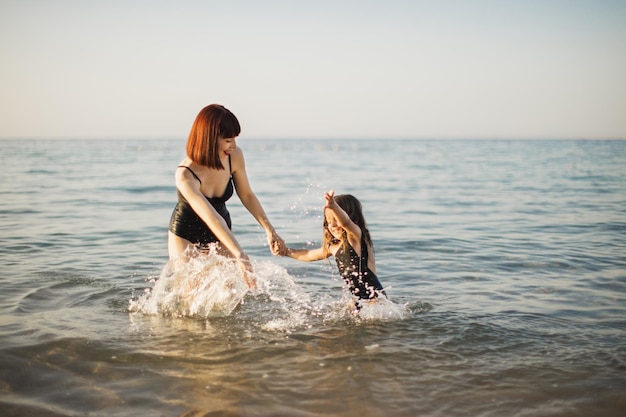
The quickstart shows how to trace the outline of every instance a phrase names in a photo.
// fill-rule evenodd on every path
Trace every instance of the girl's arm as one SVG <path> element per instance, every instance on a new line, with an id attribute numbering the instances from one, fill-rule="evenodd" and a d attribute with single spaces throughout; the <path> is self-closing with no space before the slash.
<path id="1" fill-rule="evenodd" d="M 322 247 L 310 250 L 304 249 L 298 249 L 286 248 L 285 256 L 301 261 L 308 262 L 321 260 L 325 259 L 330 256 L 330 253 L 325 254 L 323 248 Z"/>
<path id="2" fill-rule="evenodd" d="M 231 155 L 232 167 L 232 171 L 236 192 L 241 201 L 244 206 L 265 230 L 270 248 L 275 253 L 276 253 L 274 248 L 278 247 L 282 250 L 285 244 L 281 237 L 277 233 L 268 218 L 259 200 L 253 191 L 247 176 L 243 151 L 237 147 Z"/>
<path id="3" fill-rule="evenodd" d="M 325 196 L 326 203 L 325 208 L 329 209 L 334 212 L 335 215 L 339 224 L 347 233 L 351 244 L 353 243 L 352 241 L 360 242 L 361 236 L 361 230 L 359 226 L 353 222 L 345 211 L 335 202 L 334 197 L 334 192 L 335 191 L 331 190 L 325 193 L 324 198 Z M 354 239 L 350 239 L 351 236 Z"/>

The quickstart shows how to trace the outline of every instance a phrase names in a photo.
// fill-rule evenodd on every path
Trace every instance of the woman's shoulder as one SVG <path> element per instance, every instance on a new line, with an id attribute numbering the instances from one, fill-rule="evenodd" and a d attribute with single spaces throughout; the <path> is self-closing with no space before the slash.
<path id="1" fill-rule="evenodd" d="M 232 166 L 232 170 L 234 173 L 238 169 L 242 167 L 245 167 L 245 161 L 243 151 L 241 148 L 237 147 L 231 152 L 230 157 L 230 162 Z"/>
<path id="2" fill-rule="evenodd" d="M 241 158 L 242 160 L 244 156 L 243 151 L 240 147 L 237 146 L 231 153 L 231 158 L 239 159 Z"/>
<path id="3" fill-rule="evenodd" d="M 183 172 L 187 172 L 191 171 L 194 172 L 202 170 L 202 166 L 194 162 L 189 158 L 183 158 L 179 163 L 176 168 L 176 173 Z"/>
<path id="4" fill-rule="evenodd" d="M 197 165 L 188 157 L 186 157 L 180 161 L 177 166 L 177 170 L 181 168 L 193 168 L 193 165 Z"/>
<path id="5" fill-rule="evenodd" d="M 178 164 L 176 168 L 175 175 L 176 179 L 189 179 L 194 178 L 199 181 L 200 181 L 199 177 L 202 173 L 202 168 L 199 164 L 195 163 L 189 158 L 185 158 Z"/>

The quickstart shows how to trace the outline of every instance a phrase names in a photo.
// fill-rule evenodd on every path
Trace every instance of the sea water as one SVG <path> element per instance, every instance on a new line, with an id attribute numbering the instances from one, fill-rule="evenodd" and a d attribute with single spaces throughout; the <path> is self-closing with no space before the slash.
<path id="1" fill-rule="evenodd" d="M 7 416 L 240 416 L 622 416 L 626 410 L 626 141 L 545 140 L 527 141 L 481 140 L 254 140 L 241 137 L 237 143 L 245 152 L 249 180 L 277 231 L 291 247 L 312 248 L 320 246 L 324 190 L 355 194 L 361 201 L 374 243 L 378 275 L 390 298 L 355 315 L 348 307 L 349 298 L 332 260 L 309 263 L 271 256 L 264 232 L 235 196 L 229 201 L 234 233 L 252 260 L 258 289 L 247 289 L 235 264 L 213 252 L 193 254 L 191 263 L 176 269 L 167 259 L 167 224 L 177 198 L 172 174 L 184 154 L 184 140 L 0 140 L 0 415 Z"/>

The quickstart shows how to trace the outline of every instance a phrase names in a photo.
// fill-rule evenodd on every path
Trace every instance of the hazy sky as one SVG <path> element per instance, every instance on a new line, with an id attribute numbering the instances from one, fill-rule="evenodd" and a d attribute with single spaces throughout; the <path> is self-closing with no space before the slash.
<path id="1" fill-rule="evenodd" d="M 266 1 L 222 0 L 190 1 L 0 0 L 0 138 L 40 137 L 45 138 L 185 138 L 199 109 L 215 101 L 231 109 L 242 122 L 242 138 L 585 138 L 626 137 L 626 1 L 589 0 L 437 1 L 357 0 Z"/>

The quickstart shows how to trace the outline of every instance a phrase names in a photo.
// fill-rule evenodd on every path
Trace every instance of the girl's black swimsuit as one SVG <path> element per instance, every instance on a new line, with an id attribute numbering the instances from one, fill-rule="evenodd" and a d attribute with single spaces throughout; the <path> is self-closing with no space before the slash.
<path id="1" fill-rule="evenodd" d="M 335 255 L 336 262 L 341 276 L 353 295 L 363 300 L 367 300 L 376 298 L 381 294 L 385 295 L 383 288 L 375 273 L 368 268 L 368 247 L 365 241 L 364 235 L 362 233 L 361 242 L 361 250 L 362 256 L 359 257 L 351 245 L 347 244 L 347 251 L 342 244 Z"/>
<path id="2" fill-rule="evenodd" d="M 219 240 L 200 217 L 196 214 L 182 194 L 177 189 L 178 202 L 172 214 L 169 226 L 169 230 L 176 235 L 198 245 L 205 246 L 211 243 L 219 242 Z M 234 189 L 232 175 L 232 168 L 230 168 L 231 176 L 224 192 L 221 197 L 210 198 L 205 196 L 207 200 L 224 219 L 230 230 L 232 227 L 231 219 L 225 203 L 232 197 Z M 190 171 L 195 178 L 201 183 L 199 178 L 188 166 L 179 166 Z M 230 166 L 230 154 L 229 156 L 229 168 Z"/>

